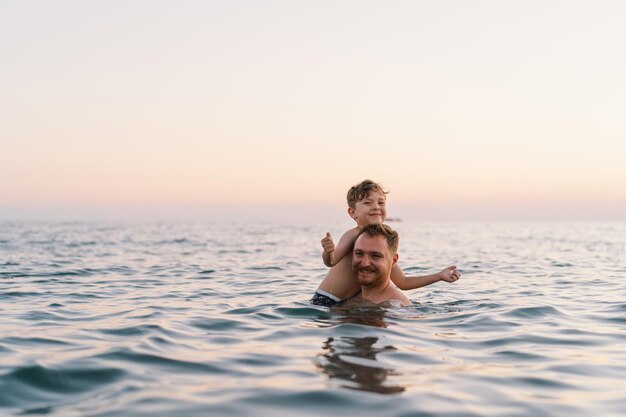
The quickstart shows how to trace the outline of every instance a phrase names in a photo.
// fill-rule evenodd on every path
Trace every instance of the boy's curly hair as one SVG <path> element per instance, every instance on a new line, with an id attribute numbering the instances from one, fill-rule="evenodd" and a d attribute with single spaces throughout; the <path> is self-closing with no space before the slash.
<path id="1" fill-rule="evenodd" d="M 384 190 L 381 185 L 371 180 L 367 179 L 352 187 L 348 190 L 347 197 L 347 202 L 349 207 L 353 209 L 356 207 L 356 203 L 366 197 L 370 191 L 376 191 L 384 195 L 388 194 L 388 191 Z"/>

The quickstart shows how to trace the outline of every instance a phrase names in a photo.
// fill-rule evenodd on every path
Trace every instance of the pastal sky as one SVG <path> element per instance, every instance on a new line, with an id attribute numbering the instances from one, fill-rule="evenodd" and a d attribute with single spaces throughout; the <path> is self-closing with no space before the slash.
<path id="1" fill-rule="evenodd" d="M 626 219 L 626 55 L 622 52 L 626 35 L 626 3 L 621 1 L 361 1 L 36 1 L 4 0 L 0 6 L 0 219 L 39 218 L 163 217 L 185 219 L 345 216 L 345 191 L 361 179 L 372 178 L 390 189 L 390 216 L 416 219 Z"/>

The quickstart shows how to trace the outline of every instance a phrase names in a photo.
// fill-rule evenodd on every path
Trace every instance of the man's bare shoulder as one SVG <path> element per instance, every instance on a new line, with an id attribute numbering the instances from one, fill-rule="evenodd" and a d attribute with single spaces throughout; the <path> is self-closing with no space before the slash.
<path id="1" fill-rule="evenodd" d="M 398 302 L 403 306 L 411 306 L 412 304 L 409 298 L 398 288 L 395 285 L 391 284 L 388 288 L 390 292 L 389 296 L 388 301 L 394 301 Z"/>

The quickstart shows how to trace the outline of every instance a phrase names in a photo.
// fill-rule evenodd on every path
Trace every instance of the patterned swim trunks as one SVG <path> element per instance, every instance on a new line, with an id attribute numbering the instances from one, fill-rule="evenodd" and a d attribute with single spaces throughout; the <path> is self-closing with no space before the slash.
<path id="1" fill-rule="evenodd" d="M 317 289 L 314 294 L 310 301 L 311 304 L 329 307 L 336 306 L 343 302 L 344 300 L 337 297 L 329 293 L 319 289 Z"/>

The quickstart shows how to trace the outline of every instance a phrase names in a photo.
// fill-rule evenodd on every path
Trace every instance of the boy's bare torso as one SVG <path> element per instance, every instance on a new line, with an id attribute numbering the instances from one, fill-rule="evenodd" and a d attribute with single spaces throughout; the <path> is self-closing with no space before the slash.
<path id="1" fill-rule="evenodd" d="M 344 257 L 341 261 L 330 269 L 323 280 L 319 285 L 319 289 L 325 291 L 343 299 L 347 299 L 352 297 L 360 292 L 360 285 L 353 272 L 352 267 L 352 254 L 350 253 Z M 350 277 L 350 279 L 346 279 L 346 277 Z"/>

